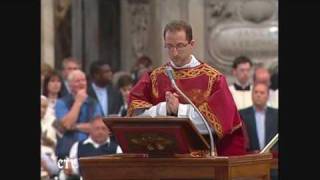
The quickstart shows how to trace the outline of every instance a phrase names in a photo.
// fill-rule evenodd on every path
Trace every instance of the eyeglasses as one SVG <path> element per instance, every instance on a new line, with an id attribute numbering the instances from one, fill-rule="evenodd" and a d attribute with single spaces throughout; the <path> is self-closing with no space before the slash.
<path id="1" fill-rule="evenodd" d="M 165 46 L 164 47 L 169 50 L 172 50 L 174 47 L 176 50 L 180 50 L 184 48 L 189 44 L 191 43 L 184 43 L 186 44 L 182 43 L 178 43 L 176 46 L 169 44 L 165 44 Z"/>

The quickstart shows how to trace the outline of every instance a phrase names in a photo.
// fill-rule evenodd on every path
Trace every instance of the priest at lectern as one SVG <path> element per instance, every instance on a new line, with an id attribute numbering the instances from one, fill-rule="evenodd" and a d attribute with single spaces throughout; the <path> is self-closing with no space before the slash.
<path id="1" fill-rule="evenodd" d="M 247 140 L 244 135 L 243 124 L 229 89 L 224 75 L 209 65 L 197 59 L 192 55 L 192 51 L 195 46 L 195 41 L 192 37 L 192 29 L 190 25 L 183 21 L 173 21 L 166 25 L 164 31 L 164 46 L 169 57 L 168 62 L 149 73 L 145 73 L 138 83 L 133 88 L 129 96 L 129 103 L 128 116 L 146 115 L 154 117 L 157 116 L 165 116 L 188 117 L 193 123 L 200 133 L 205 136 L 209 133 L 201 117 L 196 111 L 194 107 L 172 86 L 172 80 L 166 72 L 167 67 L 173 68 L 174 81 L 179 88 L 192 102 L 200 112 L 210 126 L 215 140 L 215 145 L 218 156 L 222 156 L 241 155 L 245 154 L 246 144 Z"/>

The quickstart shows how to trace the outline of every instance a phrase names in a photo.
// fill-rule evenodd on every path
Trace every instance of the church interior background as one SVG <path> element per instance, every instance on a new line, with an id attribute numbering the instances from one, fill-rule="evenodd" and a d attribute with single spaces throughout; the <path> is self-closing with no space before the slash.
<path id="1" fill-rule="evenodd" d="M 246 54 L 256 64 L 265 64 L 273 73 L 278 71 L 278 0 L 41 0 L 41 61 L 47 63 L 57 69 L 61 69 L 61 62 L 64 57 L 72 56 L 82 61 L 84 71 L 88 72 L 88 68 L 91 62 L 97 59 L 102 59 L 108 62 L 115 71 L 122 70 L 129 70 L 137 58 L 143 55 L 149 56 L 152 60 L 155 67 L 167 61 L 167 56 L 164 49 L 162 31 L 168 22 L 175 19 L 181 19 L 190 23 L 193 28 L 193 34 L 196 44 L 194 55 L 199 59 L 212 65 L 228 77 L 229 83 L 233 81 L 231 74 L 232 62 L 235 57 Z"/>

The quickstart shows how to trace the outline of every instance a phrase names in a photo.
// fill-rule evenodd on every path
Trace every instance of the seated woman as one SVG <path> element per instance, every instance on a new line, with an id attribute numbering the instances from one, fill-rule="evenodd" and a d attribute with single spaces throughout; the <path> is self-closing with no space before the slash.
<path id="1" fill-rule="evenodd" d="M 56 118 L 55 115 L 55 106 L 57 101 L 61 96 L 62 79 L 58 72 L 54 71 L 53 72 L 45 77 L 44 81 L 43 94 L 48 100 L 48 108 L 42 123 L 43 128 L 52 128 L 52 124 L 53 124 Z M 56 137 L 51 136 L 51 134 L 48 135 L 56 142 Z M 58 133 L 57 135 L 59 136 L 60 134 Z"/>

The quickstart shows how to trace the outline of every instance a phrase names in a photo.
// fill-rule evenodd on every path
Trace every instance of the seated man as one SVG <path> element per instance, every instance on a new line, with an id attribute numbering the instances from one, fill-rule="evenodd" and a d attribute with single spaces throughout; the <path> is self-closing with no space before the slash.
<path id="1" fill-rule="evenodd" d="M 69 175 L 73 174 L 74 175 L 79 175 L 79 165 L 77 159 L 81 157 L 84 157 L 102 155 L 119 153 L 123 153 L 121 149 L 118 145 L 113 136 L 110 137 L 110 131 L 104 123 L 101 117 L 96 118 L 90 122 L 91 128 L 88 138 L 79 142 L 74 143 L 70 151 L 69 157 L 72 162 L 68 167 L 70 167 L 73 169 L 68 169 L 64 172 Z"/>
<path id="2" fill-rule="evenodd" d="M 278 132 L 278 110 L 271 107 L 267 106 L 267 103 L 269 95 L 269 90 L 268 86 L 264 83 L 255 83 L 253 88 L 252 95 L 253 106 L 247 108 L 239 111 L 245 123 L 248 134 L 249 142 L 248 152 L 253 152 L 262 150 L 265 146 Z M 277 179 L 277 171 L 271 171 L 272 180 Z M 276 146 L 271 149 L 272 151 L 277 152 L 277 143 Z"/>
<path id="3" fill-rule="evenodd" d="M 69 74 L 68 81 L 72 94 L 67 95 L 58 100 L 56 104 L 56 114 L 57 122 L 63 131 L 63 137 L 58 139 L 56 151 L 57 155 L 59 159 L 64 159 L 68 154 L 73 143 L 86 139 L 90 130 L 89 120 L 90 120 L 98 116 L 102 116 L 102 111 L 99 105 L 96 100 L 91 97 L 87 95 L 87 82 L 85 74 L 79 70 L 74 70 Z"/>
<path id="4" fill-rule="evenodd" d="M 119 90 L 115 89 L 112 84 L 112 76 L 113 76 L 111 68 L 109 64 L 104 61 L 100 60 L 92 62 L 92 63 L 90 67 L 90 78 L 91 82 L 88 85 L 88 94 L 96 100 L 99 104 L 102 110 L 104 116 L 114 115 L 118 113 L 120 108 L 122 104 L 122 99 Z"/>

